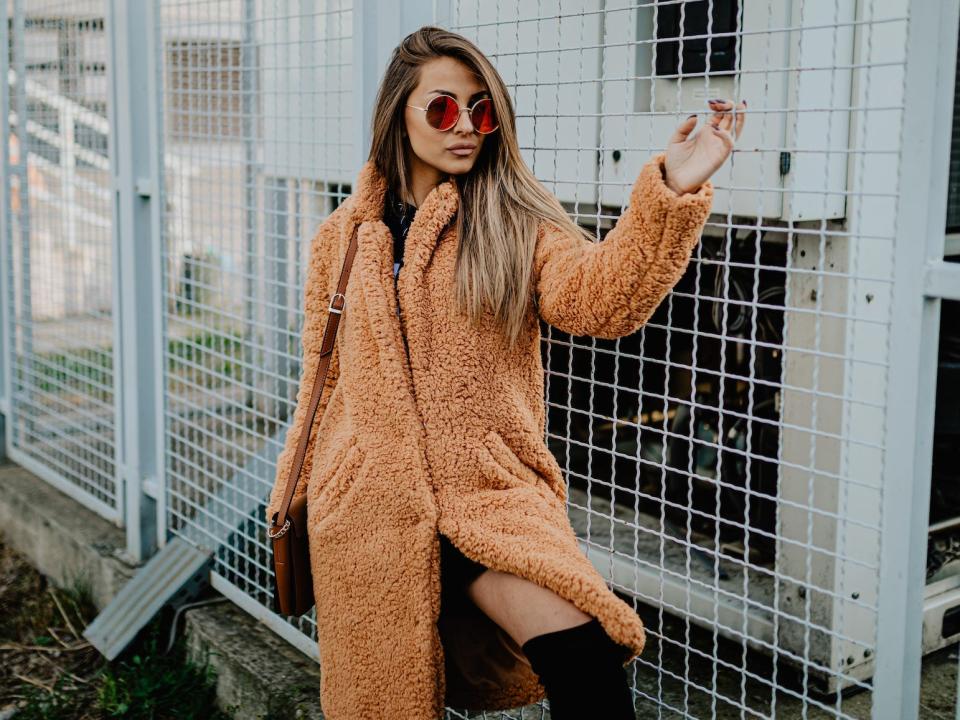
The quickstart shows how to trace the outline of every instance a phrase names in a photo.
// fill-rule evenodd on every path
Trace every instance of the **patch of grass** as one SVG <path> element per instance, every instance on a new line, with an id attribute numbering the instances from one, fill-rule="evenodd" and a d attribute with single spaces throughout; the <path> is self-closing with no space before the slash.
<path id="1" fill-rule="evenodd" d="M 16 368 L 15 382 L 22 386 L 30 386 L 49 394 L 60 396 L 73 395 L 102 398 L 110 394 L 113 386 L 113 346 L 72 348 L 69 352 L 49 352 L 23 358 Z M 166 346 L 169 371 L 193 376 L 192 381 L 208 388 L 217 387 L 227 380 L 237 380 L 243 377 L 244 339 L 242 331 L 229 329 L 219 330 L 212 329 L 195 333 L 186 337 L 168 339 Z M 299 340 L 294 335 L 293 352 L 299 351 Z"/>
<path id="2" fill-rule="evenodd" d="M 207 663 L 200 667 L 187 661 L 183 637 L 178 637 L 169 654 L 162 652 L 163 616 L 156 617 L 118 660 L 108 663 L 82 635 L 82 631 L 98 613 L 85 575 L 72 577 L 68 588 L 55 588 L 20 556 L 0 542 L 0 711 L 16 705 L 15 720 L 102 720 L 108 718 L 138 720 L 229 720 L 229 716 L 216 708 L 214 669 Z"/>
<path id="3" fill-rule="evenodd" d="M 29 372 L 23 367 L 18 365 L 18 377 L 20 382 L 50 393 L 66 393 L 71 392 L 94 397 L 100 397 L 112 387 L 113 358 L 111 347 L 89 347 L 75 349 L 68 352 L 58 352 L 40 353 L 32 357 L 21 358 L 21 364 L 30 363 Z"/>
<path id="4" fill-rule="evenodd" d="M 146 636 L 139 651 L 135 652 L 126 660 L 107 665 L 101 674 L 97 697 L 97 705 L 104 717 L 131 720 L 152 720 L 159 718 L 229 720 L 227 716 L 216 708 L 215 673 L 210 664 L 199 668 L 186 660 L 182 639 L 178 639 L 169 655 L 164 655 L 157 646 L 161 627 L 155 621 L 146 630 Z"/>
<path id="5" fill-rule="evenodd" d="M 24 695 L 25 701 L 14 717 L 18 720 L 65 720 L 82 716 L 77 714 L 77 706 L 74 692 L 67 687 L 69 680 L 68 676 L 62 674 L 55 681 L 51 688 L 41 688 L 33 685 L 27 689 Z"/>
<path id="6" fill-rule="evenodd" d="M 200 332 L 188 337 L 167 340 L 167 351 L 169 359 L 168 368 L 172 371 L 210 374 L 209 382 L 218 378 L 221 382 L 224 378 L 239 379 L 242 371 L 242 362 L 244 349 L 242 332 L 234 330 Z"/>

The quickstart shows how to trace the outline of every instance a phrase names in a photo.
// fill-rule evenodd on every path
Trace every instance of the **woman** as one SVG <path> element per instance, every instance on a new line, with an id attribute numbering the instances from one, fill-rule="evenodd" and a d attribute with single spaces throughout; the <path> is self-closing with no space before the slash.
<path id="1" fill-rule="evenodd" d="M 395 50 L 383 77 L 374 110 L 372 147 L 352 193 L 322 224 L 311 244 L 305 300 L 301 386 L 267 511 L 268 522 L 278 506 L 303 424 L 330 301 L 351 236 L 357 231 L 357 247 L 336 345 L 296 494 L 308 493 L 308 526 L 321 662 L 321 701 L 327 718 L 438 718 L 445 706 L 499 710 L 549 698 L 553 717 L 634 717 L 623 666 L 644 649 L 644 626 L 632 607 L 614 594 L 580 549 L 566 513 L 566 486 L 558 463 L 546 446 L 539 319 L 569 333 L 614 339 L 641 327 L 683 273 L 712 205 L 711 174 L 725 161 L 742 126 L 729 101 L 714 102 L 711 123 L 692 136 L 696 115 L 679 124 L 666 150 L 644 166 L 633 186 L 627 210 L 600 244 L 572 222 L 555 197 L 533 177 L 519 153 L 510 96 L 496 70 L 476 46 L 458 34 L 428 25 L 408 36 Z"/>

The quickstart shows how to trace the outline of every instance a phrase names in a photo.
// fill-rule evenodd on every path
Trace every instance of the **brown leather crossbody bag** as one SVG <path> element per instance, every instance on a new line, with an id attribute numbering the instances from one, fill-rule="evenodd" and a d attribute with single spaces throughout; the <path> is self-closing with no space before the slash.
<path id="1" fill-rule="evenodd" d="M 355 228 L 342 267 L 336 291 L 331 297 L 328 316 L 321 344 L 320 359 L 312 389 L 307 414 L 280 506 L 271 519 L 268 536 L 272 542 L 273 556 L 272 585 L 275 611 L 282 614 L 299 616 L 309 611 L 315 603 L 308 543 L 306 492 L 293 499 L 293 494 L 302 469 L 311 430 L 325 381 L 341 316 L 345 307 L 345 293 L 357 243 L 357 228 Z"/>

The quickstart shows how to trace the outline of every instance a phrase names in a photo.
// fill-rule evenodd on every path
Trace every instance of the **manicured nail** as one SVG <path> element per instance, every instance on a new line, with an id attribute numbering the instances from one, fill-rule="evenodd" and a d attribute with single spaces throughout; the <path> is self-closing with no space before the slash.
<path id="1" fill-rule="evenodd" d="M 688 119 L 696 117 L 698 115 L 695 113 L 688 115 L 687 118 Z"/>

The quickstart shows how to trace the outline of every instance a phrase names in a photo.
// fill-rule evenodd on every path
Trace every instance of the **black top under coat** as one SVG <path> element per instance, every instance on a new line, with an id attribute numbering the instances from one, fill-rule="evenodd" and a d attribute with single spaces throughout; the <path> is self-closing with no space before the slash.
<path id="1" fill-rule="evenodd" d="M 417 209 L 417 207 L 402 200 L 394 193 L 392 189 L 388 189 L 386 194 L 383 220 L 390 230 L 393 236 L 394 254 L 394 279 L 396 284 L 399 270 L 403 263 L 405 240 Z"/>

